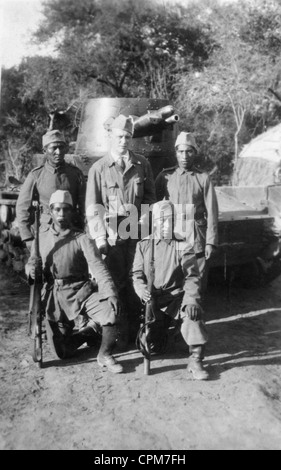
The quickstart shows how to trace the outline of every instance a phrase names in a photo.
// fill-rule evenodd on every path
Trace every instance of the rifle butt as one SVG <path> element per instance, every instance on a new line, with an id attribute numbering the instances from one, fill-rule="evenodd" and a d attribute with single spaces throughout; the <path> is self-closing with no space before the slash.
<path id="1" fill-rule="evenodd" d="M 34 282 L 30 290 L 30 329 L 31 337 L 33 340 L 33 351 L 32 355 L 33 361 L 37 363 L 40 368 L 42 367 L 43 359 L 42 336 L 42 314 L 41 295 L 43 275 L 42 270 L 42 260 L 40 255 L 39 242 L 40 211 L 40 206 L 38 201 L 33 201 L 33 206 L 35 210 L 34 237 L 35 273 Z M 40 266 L 40 272 L 38 272 L 38 266 Z"/>
<path id="2" fill-rule="evenodd" d="M 146 358 L 144 358 L 144 375 L 150 375 L 150 360 Z"/>
<path id="3" fill-rule="evenodd" d="M 33 359 L 33 361 L 37 363 L 39 368 L 41 368 L 43 363 L 42 338 L 41 334 L 37 334 L 34 340 Z"/>

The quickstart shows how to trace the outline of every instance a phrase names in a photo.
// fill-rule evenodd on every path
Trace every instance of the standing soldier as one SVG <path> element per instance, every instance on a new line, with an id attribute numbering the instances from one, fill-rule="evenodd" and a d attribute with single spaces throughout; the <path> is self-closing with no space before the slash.
<path id="1" fill-rule="evenodd" d="M 163 170 L 158 176 L 155 183 L 156 189 L 157 200 L 168 199 L 174 204 L 194 204 L 194 248 L 196 255 L 202 282 L 202 294 L 206 292 L 208 272 L 208 262 L 212 255 L 218 243 L 218 206 L 216 194 L 211 179 L 207 173 L 203 173 L 194 165 L 198 152 L 198 148 L 194 137 L 191 133 L 181 132 L 177 137 L 175 145 L 178 165 L 175 167 Z"/>
<path id="2" fill-rule="evenodd" d="M 67 190 L 71 193 L 74 208 L 73 215 L 73 224 L 83 228 L 84 220 L 85 195 L 86 185 L 82 171 L 75 166 L 65 162 L 65 156 L 67 149 L 67 145 L 63 134 L 58 130 L 51 130 L 44 135 L 42 140 L 43 146 L 43 151 L 47 159 L 44 164 L 31 170 L 24 183 L 19 194 L 16 207 L 16 212 L 21 238 L 30 250 L 33 238 L 34 238 L 32 228 L 33 220 L 32 201 L 37 199 L 42 207 L 42 211 L 40 219 L 40 230 L 46 230 L 51 222 L 51 218 L 49 205 L 50 195 L 58 189 Z"/>
<path id="3" fill-rule="evenodd" d="M 101 254 L 106 255 L 106 262 L 119 292 L 120 300 L 123 307 L 123 326 L 124 342 L 127 342 L 128 314 L 131 327 L 133 320 L 137 321 L 136 315 L 139 311 L 136 307 L 138 301 L 129 279 L 129 273 L 133 260 L 137 241 L 141 225 L 144 221 L 141 213 L 142 205 L 150 205 L 156 201 L 154 181 L 151 166 L 145 157 L 133 153 L 130 148 L 133 132 L 133 123 L 132 118 L 120 115 L 114 119 L 111 126 L 110 143 L 110 149 L 107 155 L 95 162 L 89 171 L 86 194 L 86 213 L 90 235 L 95 240 Z M 129 213 L 135 215 L 134 227 L 136 231 L 134 236 L 128 236 L 121 227 Z"/>

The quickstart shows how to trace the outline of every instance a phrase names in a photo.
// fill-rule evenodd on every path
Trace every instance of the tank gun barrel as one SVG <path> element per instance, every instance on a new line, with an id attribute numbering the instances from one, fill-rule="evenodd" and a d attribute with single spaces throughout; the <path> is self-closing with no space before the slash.
<path id="1" fill-rule="evenodd" d="M 174 107 L 169 105 L 148 113 L 144 115 L 134 119 L 133 116 L 134 128 L 133 138 L 148 136 L 156 134 L 160 132 L 164 129 L 174 124 L 179 121 L 179 116 L 176 114 L 174 114 Z"/>
<path id="2" fill-rule="evenodd" d="M 179 115 L 177 114 L 175 114 L 171 116 L 166 119 L 165 120 L 166 123 L 169 124 L 173 124 L 179 121 Z"/>

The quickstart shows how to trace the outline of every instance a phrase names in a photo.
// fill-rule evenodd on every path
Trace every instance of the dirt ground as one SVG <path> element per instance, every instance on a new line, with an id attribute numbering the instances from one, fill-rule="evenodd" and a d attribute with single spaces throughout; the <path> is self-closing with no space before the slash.
<path id="1" fill-rule="evenodd" d="M 183 343 L 177 338 L 171 336 L 167 352 L 162 356 L 154 357 L 151 366 L 151 375 L 145 376 L 143 372 L 143 358 L 134 345 L 125 352 L 115 354 L 125 367 L 125 373 L 118 375 L 102 372 L 96 362 L 97 350 L 84 345 L 72 360 L 59 361 L 53 357 L 48 345 L 44 343 L 44 366 L 41 370 L 31 359 L 31 340 L 27 335 L 28 287 L 9 270 L 1 266 L 0 282 L 1 372 L 1 394 L 0 449 L 5 450 L 167 450 L 236 450 L 240 449 L 281 450 L 281 304 L 280 277 L 261 289 L 248 290 L 233 286 L 228 294 L 225 284 L 208 287 L 206 321 L 210 337 L 205 363 L 210 373 L 210 380 L 202 382 L 192 380 L 186 369 L 187 351 Z"/>

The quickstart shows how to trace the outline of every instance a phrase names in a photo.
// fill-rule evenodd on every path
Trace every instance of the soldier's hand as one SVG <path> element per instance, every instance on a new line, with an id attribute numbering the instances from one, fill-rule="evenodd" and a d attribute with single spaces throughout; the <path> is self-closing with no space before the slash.
<path id="1" fill-rule="evenodd" d="M 141 299 L 143 303 L 146 303 L 150 301 L 151 299 L 151 293 L 146 289 L 148 288 L 145 288 L 142 294 L 142 295 Z"/>
<path id="2" fill-rule="evenodd" d="M 207 244 L 205 248 L 205 256 L 206 260 L 210 259 L 210 258 L 213 254 L 215 250 L 216 249 L 214 245 Z"/>
<path id="3" fill-rule="evenodd" d="M 34 241 L 31 240 L 29 240 L 25 242 L 26 246 L 29 251 L 30 252 L 31 252 L 32 242 Z"/>
<path id="4" fill-rule="evenodd" d="M 109 245 L 107 241 L 108 240 L 103 240 L 98 246 L 99 251 L 101 255 L 107 255 L 109 250 Z"/>
<path id="5" fill-rule="evenodd" d="M 30 268 L 29 274 L 30 278 L 34 280 L 35 278 L 40 276 L 42 272 L 42 259 L 40 258 L 38 258 L 33 261 L 33 265 Z"/>
<path id="6" fill-rule="evenodd" d="M 120 315 L 120 304 L 119 300 L 117 296 L 111 296 L 108 298 L 108 302 L 112 309 L 115 313 L 116 315 Z"/>
<path id="7" fill-rule="evenodd" d="M 35 275 L 36 269 L 34 264 L 33 266 L 31 266 L 29 273 L 30 278 L 34 280 L 35 279 Z"/>
<path id="8" fill-rule="evenodd" d="M 195 305 L 187 305 L 184 309 L 191 321 L 197 321 L 201 319 L 202 317 L 202 312 L 201 308 Z"/>

